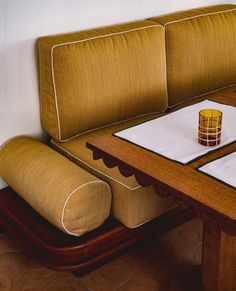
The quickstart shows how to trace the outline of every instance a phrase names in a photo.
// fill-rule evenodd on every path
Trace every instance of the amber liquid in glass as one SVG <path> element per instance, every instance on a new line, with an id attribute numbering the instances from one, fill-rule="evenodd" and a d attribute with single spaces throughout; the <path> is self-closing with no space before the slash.
<path id="1" fill-rule="evenodd" d="M 199 112 L 199 118 L 198 137 L 198 141 L 201 145 L 208 146 L 215 146 L 219 144 L 220 144 L 221 139 L 222 123 L 222 115 L 223 115 L 221 111 L 214 109 L 204 109 Z"/>

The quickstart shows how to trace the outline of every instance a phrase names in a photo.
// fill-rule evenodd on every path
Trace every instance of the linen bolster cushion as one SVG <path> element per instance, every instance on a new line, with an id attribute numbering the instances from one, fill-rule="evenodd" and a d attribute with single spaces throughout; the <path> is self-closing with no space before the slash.
<path id="1" fill-rule="evenodd" d="M 12 139 L 5 143 L 0 149 L 0 174 L 7 183 L 27 202 L 42 216 L 55 226 L 64 232 L 72 235 L 79 236 L 100 226 L 105 220 L 109 216 L 111 204 L 111 191 L 109 185 L 79 167 L 46 145 L 33 138 L 24 136 L 20 136 Z"/>

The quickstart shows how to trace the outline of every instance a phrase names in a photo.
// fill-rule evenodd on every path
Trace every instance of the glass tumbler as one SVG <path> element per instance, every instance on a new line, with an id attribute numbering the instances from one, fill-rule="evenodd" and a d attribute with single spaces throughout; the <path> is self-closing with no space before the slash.
<path id="1" fill-rule="evenodd" d="M 208 146 L 214 146 L 219 145 L 221 140 L 222 122 L 222 118 L 223 114 L 221 111 L 214 109 L 204 109 L 199 112 L 199 118 L 198 137 L 198 141 L 201 145 Z"/>

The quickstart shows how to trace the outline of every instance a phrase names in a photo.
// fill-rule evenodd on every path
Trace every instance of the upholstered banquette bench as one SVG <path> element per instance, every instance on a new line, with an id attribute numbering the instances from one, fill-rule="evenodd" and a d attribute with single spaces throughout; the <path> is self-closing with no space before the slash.
<path id="1" fill-rule="evenodd" d="M 234 94 L 236 79 L 236 5 L 221 5 L 175 13 L 146 20 L 85 31 L 44 37 L 38 39 L 39 55 L 41 118 L 42 126 L 50 138 L 49 146 L 29 137 L 16 137 L 3 144 L 0 151 L 0 174 L 11 187 L 0 191 L 0 224 L 15 236 L 47 266 L 59 270 L 70 270 L 81 274 L 98 266 L 134 244 L 178 224 L 193 216 L 191 209 L 179 209 L 171 197 L 162 198 L 150 187 L 142 188 L 133 177 L 126 178 L 121 175 L 117 168 L 108 169 L 101 160 L 93 160 L 92 154 L 86 147 L 86 141 L 106 133 L 111 133 L 138 123 L 160 116 L 165 112 L 219 94 Z"/>

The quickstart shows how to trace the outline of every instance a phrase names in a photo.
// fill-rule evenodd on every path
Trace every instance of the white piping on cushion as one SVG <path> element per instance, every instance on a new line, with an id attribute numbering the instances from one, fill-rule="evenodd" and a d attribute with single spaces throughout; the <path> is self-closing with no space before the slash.
<path id="1" fill-rule="evenodd" d="M 157 217 L 162 215 L 166 213 L 172 209 L 174 209 L 176 207 L 176 203 L 175 205 L 171 206 L 168 208 L 164 210 L 159 214 L 156 216 L 141 223 L 135 226 L 129 226 L 125 225 L 129 228 L 134 229 L 145 224 L 150 221 L 151 221 Z M 167 198 L 162 198 L 165 199 Z M 158 195 L 157 193 L 156 195 Z"/>
<path id="2" fill-rule="evenodd" d="M 127 31 L 117 32 L 109 34 L 97 36 L 90 38 L 82 40 L 75 41 L 58 44 L 52 46 L 51 51 L 51 65 L 52 71 L 51 69 L 54 94 L 55 106 L 57 118 L 58 130 L 58 135 L 60 142 L 65 142 L 70 140 L 81 135 L 92 131 L 98 129 L 103 128 L 126 121 L 131 120 L 135 118 L 137 118 L 137 115 L 136 117 L 124 120 L 114 123 L 104 126 L 89 130 L 84 132 L 77 135 L 75 135 L 70 138 L 66 139 L 62 139 L 61 136 L 61 128 L 59 112 L 58 106 L 57 95 L 54 73 L 54 60 L 53 58 L 54 48 L 70 44 L 82 43 L 88 41 L 96 39 L 108 37 L 110 36 L 123 34 L 149 28 L 160 27 L 163 29 L 165 28 L 162 25 L 158 24 L 154 25 L 151 25 L 128 30 Z M 166 55 L 165 49 L 165 45 L 164 48 L 164 55 Z M 145 116 L 146 114 L 138 116 L 138 117 Z M 153 113 L 149 113 L 147 114 L 151 114 Z M 167 84 L 166 87 L 167 89 Z"/>
<path id="3" fill-rule="evenodd" d="M 78 134 L 71 137 L 67 139 L 61 139 L 58 141 L 62 142 L 66 142 L 83 135 L 97 130 L 109 127 L 117 124 L 121 124 L 121 123 L 129 121 L 142 117 L 149 115 L 160 113 L 161 113 L 160 111 L 156 111 L 154 112 L 147 113 L 137 116 L 133 117 L 123 120 L 106 125 L 100 127 L 94 128 Z"/>
<path id="4" fill-rule="evenodd" d="M 222 11 L 213 12 L 199 15 L 195 15 L 195 16 L 188 17 L 181 19 L 171 21 L 165 24 L 164 27 L 164 29 L 167 25 L 180 22 L 182 21 L 189 20 L 196 18 L 207 16 L 218 14 L 230 12 L 236 10 L 236 8 L 231 8 L 233 9 L 230 9 Z"/>
<path id="5" fill-rule="evenodd" d="M 65 209 L 68 202 L 72 195 L 77 191 L 81 189 L 81 188 L 90 184 L 97 183 L 101 183 L 105 184 L 109 189 L 111 194 L 111 189 L 109 185 L 105 182 L 101 180 L 94 180 L 96 181 L 91 181 L 79 186 L 70 193 L 66 199 L 66 200 L 63 207 L 61 218 L 61 223 L 64 229 L 68 234 L 76 236 L 80 236 L 82 234 L 78 234 L 71 232 L 65 227 L 64 222 Z M 109 215 L 106 217 L 107 218 Z"/>
<path id="6" fill-rule="evenodd" d="M 160 24 L 153 24 L 155 25 L 150 25 L 142 27 L 140 27 L 124 31 L 116 32 L 108 34 L 102 35 L 97 36 L 81 40 L 74 41 L 68 42 L 57 44 L 53 46 L 52 46 L 51 50 L 52 50 L 56 47 L 71 44 L 80 43 L 91 40 L 102 38 L 108 37 L 110 36 L 123 34 L 127 33 L 141 30 L 149 28 L 160 27 L 162 28 L 163 26 Z"/>
<path id="7" fill-rule="evenodd" d="M 236 11 L 236 8 L 232 8 L 227 10 L 215 12 L 198 15 L 193 16 L 191 17 L 187 17 L 185 18 L 172 21 L 171 21 L 167 23 L 163 26 L 164 28 L 165 36 L 166 38 L 166 26 L 170 24 L 177 23 L 182 21 L 189 20 L 200 17 L 208 16 L 218 14 L 225 13 L 233 11 Z M 236 83 L 231 85 L 230 85 L 219 88 L 215 90 L 209 91 L 206 93 L 201 94 L 190 98 L 187 100 L 192 100 L 199 97 L 216 92 L 224 89 L 236 85 Z M 166 57 L 166 79 L 167 93 L 168 91 L 168 86 L 167 69 L 167 54 Z M 172 108 L 185 102 L 186 102 L 186 100 L 184 101 L 182 101 L 174 105 L 170 106 L 168 106 L 168 108 Z M 165 37 L 165 48 L 167 44 Z M 167 52 L 167 47 L 166 50 Z"/>
<path id="8" fill-rule="evenodd" d="M 0 151 L 11 141 L 16 138 L 21 137 L 28 137 L 24 135 L 17 135 L 19 136 L 14 136 L 5 141 L 0 147 Z"/>
<path id="9" fill-rule="evenodd" d="M 110 176 L 98 170 L 87 163 L 80 159 L 76 156 L 72 154 L 68 151 L 63 148 L 57 144 L 52 140 L 51 139 L 51 143 L 52 143 L 57 147 L 61 149 L 61 150 L 65 152 L 70 156 L 79 161 L 91 169 L 92 169 L 97 172 L 114 181 L 123 186 L 132 191 L 138 189 L 142 187 L 139 185 L 133 188 L 130 187 L 117 180 Z"/>
<path id="10" fill-rule="evenodd" d="M 53 55 L 53 51 L 54 47 L 52 47 L 51 52 L 51 69 L 52 79 L 54 94 L 55 107 L 56 111 L 58 130 L 58 136 L 60 141 L 61 139 L 61 131 L 60 126 L 61 128 L 60 121 L 58 106 L 57 97 L 55 82 L 54 73 L 54 68 Z"/>
<path id="11" fill-rule="evenodd" d="M 166 43 L 167 45 L 166 38 L 166 31 L 165 27 L 163 27 L 164 31 L 164 50 L 165 66 L 165 70 L 164 75 L 165 73 L 165 83 L 167 98 L 167 106 L 169 106 L 169 100 L 168 85 L 167 69 L 167 47 Z"/>
<path id="12" fill-rule="evenodd" d="M 234 83 L 234 84 L 222 87 L 218 89 L 205 93 L 192 97 L 187 100 L 182 101 L 178 103 L 168 107 L 168 108 L 172 108 L 178 105 L 180 105 L 188 101 L 190 101 L 202 96 L 210 94 L 221 90 L 235 86 L 236 86 L 236 83 Z"/>

